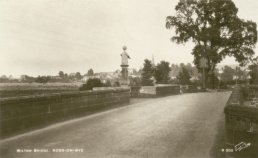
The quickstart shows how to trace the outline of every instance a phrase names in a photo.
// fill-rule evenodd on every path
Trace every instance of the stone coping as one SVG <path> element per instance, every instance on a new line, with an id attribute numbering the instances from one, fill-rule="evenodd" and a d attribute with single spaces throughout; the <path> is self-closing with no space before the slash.
<path id="1" fill-rule="evenodd" d="M 37 101 L 42 99 L 42 100 L 54 98 L 74 97 L 78 97 L 88 95 L 93 95 L 105 93 L 111 93 L 109 92 L 116 93 L 122 92 L 129 91 L 131 90 L 128 88 L 122 88 L 118 87 L 120 88 L 106 89 L 101 90 L 97 90 L 91 91 L 93 90 L 84 91 L 80 91 L 64 92 L 56 93 L 46 94 L 34 95 L 28 96 L 10 97 L 4 98 L 0 98 L 0 105 L 7 102 L 10 103 L 10 102 L 25 101 L 30 101 L 37 100 Z"/>

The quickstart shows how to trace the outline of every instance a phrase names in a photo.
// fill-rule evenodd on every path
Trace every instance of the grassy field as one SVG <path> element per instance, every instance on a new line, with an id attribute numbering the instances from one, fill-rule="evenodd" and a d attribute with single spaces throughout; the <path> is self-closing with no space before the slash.
<path id="1" fill-rule="evenodd" d="M 48 83 L 44 84 L 36 83 L 0 83 L 0 98 L 13 97 L 24 96 L 35 95 L 39 95 L 52 93 L 56 93 L 68 91 L 77 91 L 80 86 L 83 83 Z"/>

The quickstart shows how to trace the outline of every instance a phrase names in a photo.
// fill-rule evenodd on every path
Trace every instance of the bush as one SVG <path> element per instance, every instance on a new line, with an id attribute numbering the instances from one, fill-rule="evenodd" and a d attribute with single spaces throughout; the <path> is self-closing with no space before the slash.
<path id="1" fill-rule="evenodd" d="M 120 82 L 119 81 L 115 81 L 113 85 L 113 87 L 120 87 Z"/>
<path id="2" fill-rule="evenodd" d="M 95 87 L 103 87 L 104 86 L 100 79 L 96 78 L 92 78 L 94 79 L 88 79 L 86 84 L 84 84 L 78 89 L 81 90 L 92 90 L 94 86 Z"/>

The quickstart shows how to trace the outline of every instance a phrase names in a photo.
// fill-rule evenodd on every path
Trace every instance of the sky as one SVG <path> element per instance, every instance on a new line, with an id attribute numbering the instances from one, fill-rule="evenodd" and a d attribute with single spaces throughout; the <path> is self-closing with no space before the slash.
<path id="1" fill-rule="evenodd" d="M 96 72 L 108 72 L 120 69 L 122 46 L 127 45 L 127 51 L 131 58 L 129 62 L 129 68 L 134 68 L 138 69 L 143 66 L 143 62 L 146 58 L 151 59 L 153 55 L 156 63 L 164 59 L 171 63 L 192 63 L 193 57 L 190 53 L 194 45 L 190 43 L 183 45 L 179 45 L 170 41 L 170 38 L 174 35 L 174 31 L 165 29 L 165 23 L 166 17 L 175 13 L 174 8 L 179 0 L 21 0 L 0 0 L 0 75 L 11 75 L 15 77 L 25 74 L 33 76 L 44 75 L 57 75 L 60 70 L 67 73 L 76 72 L 80 72 L 84 75 L 91 67 Z M 243 19 L 258 22 L 258 0 L 233 0 L 239 9 L 238 16 Z M 227 58 L 220 64 L 236 64 L 233 58 Z M 257 55 L 258 49 L 255 49 Z"/>

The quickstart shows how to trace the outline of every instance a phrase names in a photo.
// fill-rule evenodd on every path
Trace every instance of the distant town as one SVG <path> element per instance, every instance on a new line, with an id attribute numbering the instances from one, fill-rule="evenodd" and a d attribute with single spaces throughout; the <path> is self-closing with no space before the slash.
<path id="1" fill-rule="evenodd" d="M 11 76 L 4 75 L 0 76 L 0 83 L 40 83 L 44 84 L 49 83 L 76 83 L 80 84 L 86 83 L 88 79 L 92 79 L 96 78 L 101 80 L 101 82 L 107 84 L 107 86 L 118 86 L 120 85 L 119 81 L 121 77 L 121 70 L 116 70 L 112 72 L 94 72 L 94 70 L 90 68 L 87 73 L 83 74 L 79 72 L 69 73 L 69 74 L 64 71 L 59 71 L 56 75 L 52 76 L 49 75 L 45 76 L 40 76 L 35 77 L 27 75 L 22 75 L 18 78 Z M 180 64 L 171 64 L 169 74 L 169 83 L 178 84 L 186 84 L 193 83 L 197 84 L 201 82 L 202 78 L 202 74 L 198 70 L 193 64 L 188 63 L 186 64 L 182 63 Z M 251 78 L 250 73 L 251 69 L 247 67 L 240 67 L 237 65 L 218 65 L 215 70 L 216 80 L 222 82 L 220 83 L 234 84 L 235 82 L 248 83 Z M 128 75 L 129 81 L 131 86 L 141 86 L 141 76 L 143 72 L 142 68 L 138 69 L 130 68 L 128 70 Z M 186 78 L 189 78 L 190 83 L 183 83 L 184 81 L 179 81 L 179 75 L 183 68 L 187 70 Z M 154 62 L 152 60 L 152 65 L 155 66 Z"/>

